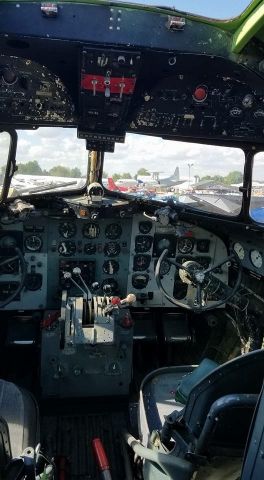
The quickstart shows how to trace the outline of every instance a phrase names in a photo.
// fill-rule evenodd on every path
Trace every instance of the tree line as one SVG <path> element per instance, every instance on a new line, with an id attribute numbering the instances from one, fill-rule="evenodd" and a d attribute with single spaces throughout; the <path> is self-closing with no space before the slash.
<path id="1" fill-rule="evenodd" d="M 78 178 L 82 177 L 81 170 L 77 167 L 71 168 L 61 165 L 57 165 L 48 170 L 42 169 L 37 161 L 30 161 L 26 163 L 18 163 L 16 173 L 28 175 L 37 175 L 50 176 L 67 177 Z M 225 176 L 217 175 L 213 176 L 207 175 L 200 178 L 197 176 L 197 181 L 203 181 L 210 180 L 218 184 L 227 185 L 238 184 L 243 181 L 243 174 L 240 172 L 235 170 L 230 172 Z M 130 172 L 115 173 L 111 175 L 114 181 L 121 179 L 137 179 L 138 176 L 150 176 L 151 174 L 146 168 L 142 167 L 137 172 L 133 177 Z M 103 173 L 103 178 L 107 178 L 110 176 L 105 170 Z M 2 169 L 1 173 L 4 174 L 6 166 L 5 165 Z"/>
<path id="2" fill-rule="evenodd" d="M 16 173 L 20 174 L 31 175 L 55 176 L 62 177 L 67 177 L 78 178 L 83 175 L 78 167 L 70 168 L 60 165 L 55 166 L 48 170 L 42 169 L 37 161 L 30 161 L 26 163 L 17 163 L 17 169 Z"/>

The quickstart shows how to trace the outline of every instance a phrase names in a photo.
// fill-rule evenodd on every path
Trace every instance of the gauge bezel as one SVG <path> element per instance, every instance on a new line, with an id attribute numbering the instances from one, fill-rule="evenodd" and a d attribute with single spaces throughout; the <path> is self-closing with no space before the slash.
<path id="1" fill-rule="evenodd" d="M 134 256 L 133 265 L 133 271 L 138 272 L 142 272 L 148 270 L 149 267 L 151 262 L 151 256 L 140 253 Z M 140 257 L 143 258 L 146 262 L 143 266 L 139 266 L 137 263 L 137 262 Z"/>
<path id="2" fill-rule="evenodd" d="M 116 257 L 120 254 L 121 250 L 121 247 L 119 243 L 117 242 L 107 242 L 104 247 L 104 255 L 108 257 Z M 113 253 L 111 250 L 110 252 L 108 251 L 109 245 L 114 245 L 116 247 L 116 251 Z"/>
<path id="3" fill-rule="evenodd" d="M 115 275 L 119 270 L 120 266 L 118 262 L 116 260 L 112 259 L 108 259 L 104 261 L 102 268 L 104 273 L 108 275 Z M 110 273 L 108 269 L 106 269 L 106 265 L 109 265 L 110 261 L 116 267 L 114 268 L 113 269 L 113 273 Z"/>
<path id="4" fill-rule="evenodd" d="M 75 255 L 76 251 L 76 245 L 74 241 L 70 240 L 64 240 L 60 242 L 58 246 L 58 251 L 59 255 L 60 255 L 64 257 L 69 257 Z M 63 243 L 72 244 L 70 245 L 74 246 L 74 252 L 72 249 L 70 252 L 66 253 L 62 253 L 59 251 L 60 245 Z"/>
<path id="5" fill-rule="evenodd" d="M 72 221 L 63 221 L 65 222 L 60 222 L 58 229 L 60 236 L 66 239 L 72 238 L 76 235 L 77 229 L 76 224 Z M 62 231 L 62 229 L 64 225 L 69 225 L 72 229 L 72 233 L 70 235 L 66 236 L 65 235 Z"/>
<path id="6" fill-rule="evenodd" d="M 41 249 L 43 245 L 43 241 L 41 237 L 40 236 L 35 234 L 32 234 L 25 237 L 24 238 L 24 246 L 26 251 L 29 252 L 39 252 Z M 38 247 L 34 248 L 30 248 L 28 247 L 28 243 L 29 239 L 33 238 L 33 237 L 37 238 L 39 241 L 40 242 Z"/>
<path id="7" fill-rule="evenodd" d="M 233 249 L 236 254 L 241 261 L 243 261 L 245 257 L 245 250 L 243 246 L 240 242 L 235 242 L 233 245 Z M 239 248 L 240 249 L 240 253 L 238 253 L 237 248 Z M 241 256 L 241 248 L 242 250 L 243 255 Z"/>
<path id="8" fill-rule="evenodd" d="M 194 239 L 190 237 L 182 237 L 178 239 L 178 243 L 177 248 L 178 246 L 178 252 L 182 254 L 189 254 L 193 251 L 195 243 Z M 187 251 L 182 249 L 183 248 L 179 245 L 184 241 L 185 242 L 187 241 L 191 243 L 191 246 Z"/>
<path id="9" fill-rule="evenodd" d="M 152 246 L 153 242 L 153 237 L 149 235 L 137 235 L 135 238 L 135 252 L 138 253 L 144 253 L 149 252 Z M 148 248 L 139 249 L 138 246 L 138 240 L 141 239 L 145 241 L 149 242 L 149 246 L 146 247 Z"/>
<path id="10" fill-rule="evenodd" d="M 89 239 L 91 240 L 99 237 L 100 233 L 100 227 L 97 223 L 93 222 L 89 222 L 85 224 L 82 229 L 82 234 L 84 238 Z M 90 227 L 91 226 L 95 227 L 96 231 L 96 235 L 94 236 L 90 235 L 89 233 L 85 233 L 86 229 Z"/>
<path id="11" fill-rule="evenodd" d="M 260 251 L 256 249 L 252 249 L 249 254 L 250 261 L 251 263 L 254 268 L 258 269 L 262 268 L 263 264 L 263 256 L 261 251 L 260 253 Z M 260 255 L 261 263 L 260 265 L 256 265 L 256 264 L 255 260 L 252 259 L 252 255 L 255 253 L 256 253 Z"/>
<path id="12" fill-rule="evenodd" d="M 105 228 L 105 237 L 110 240 L 116 240 L 121 237 L 122 233 L 122 228 L 120 224 L 116 223 L 109 223 Z M 110 235 L 109 237 L 109 232 L 110 228 L 113 228 L 113 226 L 118 228 L 118 234 L 116 235 Z"/>
<path id="13" fill-rule="evenodd" d="M 152 222 L 148 221 L 140 221 L 138 227 L 140 233 L 144 235 L 146 235 L 151 231 L 152 227 Z M 146 231 L 142 231 L 142 225 L 148 225 L 148 227 Z"/>

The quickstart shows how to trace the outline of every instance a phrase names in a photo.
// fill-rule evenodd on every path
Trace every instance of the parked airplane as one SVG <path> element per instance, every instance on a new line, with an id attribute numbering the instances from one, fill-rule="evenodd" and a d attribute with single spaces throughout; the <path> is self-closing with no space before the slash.
<path id="1" fill-rule="evenodd" d="M 125 186 L 118 186 L 114 181 L 112 177 L 109 177 L 107 181 L 106 185 L 108 189 L 108 190 L 113 191 L 127 192 L 129 189 L 129 187 Z"/>
<path id="2" fill-rule="evenodd" d="M 145 185 L 145 186 L 160 187 L 171 187 L 180 182 L 179 169 L 178 165 L 175 169 L 174 173 L 170 176 L 169 177 L 159 178 L 159 176 L 160 172 L 155 171 L 151 172 L 151 175 L 138 176 L 137 178 L 138 182 Z"/>

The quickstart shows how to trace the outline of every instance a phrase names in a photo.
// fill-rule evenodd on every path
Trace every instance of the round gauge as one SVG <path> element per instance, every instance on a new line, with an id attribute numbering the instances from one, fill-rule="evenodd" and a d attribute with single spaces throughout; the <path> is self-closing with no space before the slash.
<path id="1" fill-rule="evenodd" d="M 170 263 L 167 261 L 165 260 L 161 263 L 160 268 L 160 275 L 164 276 L 165 275 L 169 273 L 170 269 Z"/>
<path id="2" fill-rule="evenodd" d="M 122 233 L 122 229 L 120 225 L 115 223 L 108 225 L 105 230 L 105 234 L 106 238 L 113 240 L 114 240 L 120 237 Z"/>
<path id="3" fill-rule="evenodd" d="M 134 259 L 133 270 L 136 271 L 141 271 L 145 270 L 149 267 L 151 259 L 150 255 L 135 255 Z"/>
<path id="4" fill-rule="evenodd" d="M 234 242 L 233 249 L 237 255 L 240 260 L 243 260 L 245 256 L 245 251 L 242 245 L 238 242 L 236 242 L 235 244 Z"/>
<path id="5" fill-rule="evenodd" d="M 138 253 L 143 253 L 149 251 L 152 245 L 152 237 L 147 235 L 137 235 L 135 239 L 135 251 Z"/>
<path id="6" fill-rule="evenodd" d="M 61 241 L 58 247 L 58 251 L 60 255 L 65 256 L 71 256 L 75 254 L 76 250 L 76 246 L 74 242 L 72 241 Z"/>
<path id="7" fill-rule="evenodd" d="M 25 238 L 24 243 L 26 250 L 33 252 L 40 251 L 40 250 L 42 246 L 42 238 L 37 235 L 30 235 Z"/>
<path id="8" fill-rule="evenodd" d="M 84 245 L 84 253 L 86 253 L 88 255 L 92 255 L 96 253 L 96 245 L 91 243 L 88 243 Z"/>
<path id="9" fill-rule="evenodd" d="M 117 261 L 113 260 L 108 260 L 104 262 L 103 267 L 103 271 L 107 274 L 112 275 L 118 272 L 119 268 L 119 263 Z"/>
<path id="10" fill-rule="evenodd" d="M 59 232 L 61 236 L 67 239 L 73 237 L 76 233 L 76 225 L 72 222 L 61 222 L 59 226 Z"/>
<path id="11" fill-rule="evenodd" d="M 86 224 L 85 224 L 82 230 L 83 236 L 90 239 L 96 238 L 98 237 L 100 233 L 100 229 L 98 224 L 94 223 L 88 223 Z"/>
<path id="12" fill-rule="evenodd" d="M 182 238 L 178 240 L 178 251 L 182 253 L 189 253 L 193 250 L 194 244 L 194 243 L 193 239 L 189 238 Z"/>
<path id="13" fill-rule="evenodd" d="M 110 243 L 106 243 L 104 249 L 104 254 L 107 256 L 116 256 L 120 254 L 120 249 L 121 251 L 120 245 L 116 242 L 108 242 Z"/>
<path id="14" fill-rule="evenodd" d="M 105 285 L 107 285 L 108 286 L 110 291 L 110 295 L 117 293 L 118 289 L 118 285 L 117 281 L 111 278 L 109 278 L 104 280 L 103 279 L 102 286 L 102 290 Z"/>
<path id="15" fill-rule="evenodd" d="M 261 268 L 263 263 L 263 258 L 261 253 L 257 250 L 252 250 L 250 253 L 250 258 L 252 265 L 256 268 Z"/>
<path id="16" fill-rule="evenodd" d="M 132 286 L 136 289 L 141 289 L 146 288 L 147 285 L 149 280 L 149 275 L 147 274 L 134 274 L 132 277 Z"/>
<path id="17" fill-rule="evenodd" d="M 140 222 L 139 223 L 139 231 L 143 234 L 148 234 L 150 231 L 152 227 L 152 222 L 148 221 L 142 221 Z"/>

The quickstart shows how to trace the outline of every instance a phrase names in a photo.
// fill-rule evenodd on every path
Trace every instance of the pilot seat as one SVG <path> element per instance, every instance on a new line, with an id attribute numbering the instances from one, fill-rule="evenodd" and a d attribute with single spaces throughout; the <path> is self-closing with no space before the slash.
<path id="1" fill-rule="evenodd" d="M 185 480 L 190 480 L 195 472 L 207 468 L 213 459 L 229 459 L 229 468 L 231 459 L 240 468 L 247 437 L 254 409 L 262 386 L 264 374 L 264 350 L 260 349 L 240 356 L 219 366 L 207 358 L 197 367 L 165 367 L 152 372 L 142 382 L 140 391 L 139 414 L 139 431 L 142 443 L 146 448 L 142 448 L 143 453 L 143 470 L 144 480 L 166 480 L 170 479 Z M 234 472 L 225 478 L 236 480 L 239 476 L 233 467 Z M 205 474 L 204 478 L 211 478 L 209 474 Z M 227 468 L 222 471 L 227 473 Z"/>
<path id="2" fill-rule="evenodd" d="M 0 475 L 8 464 L 14 459 L 21 457 L 30 453 L 34 453 L 35 449 L 39 442 L 40 437 L 39 418 L 38 406 L 32 395 L 27 391 L 10 382 L 1 379 L 0 382 Z"/>

